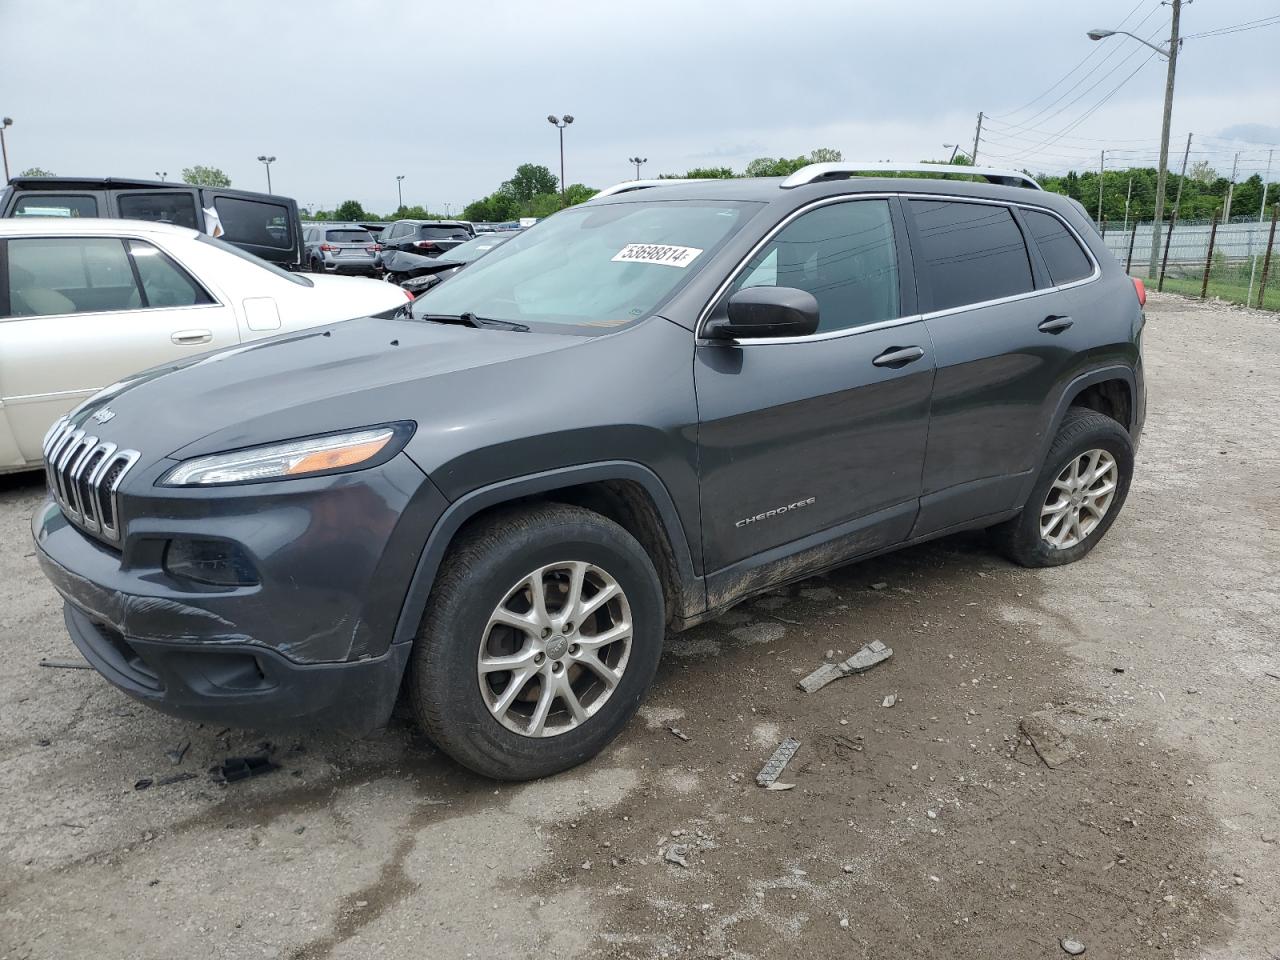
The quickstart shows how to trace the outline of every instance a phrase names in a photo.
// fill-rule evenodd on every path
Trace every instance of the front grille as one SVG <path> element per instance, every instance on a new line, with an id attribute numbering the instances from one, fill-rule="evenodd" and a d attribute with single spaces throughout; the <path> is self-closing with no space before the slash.
<path id="1" fill-rule="evenodd" d="M 138 451 L 119 449 L 115 443 L 102 442 L 82 429 L 74 429 L 67 417 L 62 417 L 46 435 L 43 447 L 46 474 L 49 490 L 68 519 L 87 530 L 111 540 L 119 540 L 118 509 L 118 488 L 124 476 L 140 457 Z"/>

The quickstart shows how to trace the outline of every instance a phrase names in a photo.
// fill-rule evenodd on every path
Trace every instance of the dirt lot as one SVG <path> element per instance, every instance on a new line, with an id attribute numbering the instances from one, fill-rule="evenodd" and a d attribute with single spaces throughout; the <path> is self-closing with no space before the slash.
<path id="1" fill-rule="evenodd" d="M 38 573 L 26 524 L 42 493 L 34 480 L 0 481 L 0 948 L 0 958 L 175 958 L 749 957 L 1058 958 L 1061 937 L 1083 941 L 1089 957 L 1280 958 L 1280 495 L 1280 324 L 1274 316 L 1153 296 L 1147 344 L 1151 412 L 1130 502 L 1105 542 L 1082 564 L 1043 573 L 1014 568 L 992 555 L 978 536 L 951 539 L 797 584 L 671 641 L 659 680 L 641 716 L 598 761 L 548 782 L 500 787 L 467 774 L 419 742 L 402 722 L 371 743 L 202 729 L 149 712 L 88 671 L 39 668 L 40 657 L 74 657 L 53 592 Z M 873 638 L 894 647 L 888 663 L 808 696 L 794 685 L 832 649 L 849 653 Z M 229 787 L 209 782 L 209 764 L 267 740 L 281 770 Z M 1038 712 L 1068 736 L 1077 756 L 1051 770 L 1018 734 L 1020 721 Z M 783 778 L 796 788 L 778 793 L 755 787 L 754 773 L 784 736 L 803 743 Z M 180 766 L 165 753 L 190 741 Z M 187 771 L 195 777 L 163 786 L 160 779 Z"/>

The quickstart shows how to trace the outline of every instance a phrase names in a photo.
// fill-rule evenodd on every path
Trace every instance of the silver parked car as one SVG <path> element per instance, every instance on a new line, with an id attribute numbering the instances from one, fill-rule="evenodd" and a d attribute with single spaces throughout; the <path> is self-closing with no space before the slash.
<path id="1" fill-rule="evenodd" d="M 373 275 L 378 272 L 378 255 L 381 248 L 369 230 L 357 223 L 317 223 L 303 225 L 303 236 L 307 266 L 311 273 L 331 273 Z"/>

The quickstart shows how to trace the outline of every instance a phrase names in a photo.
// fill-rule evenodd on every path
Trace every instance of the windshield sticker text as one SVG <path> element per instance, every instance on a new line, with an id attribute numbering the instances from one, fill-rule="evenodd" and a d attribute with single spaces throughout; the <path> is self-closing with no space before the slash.
<path id="1" fill-rule="evenodd" d="M 698 248 L 671 245 L 632 243 L 627 245 L 617 254 L 610 259 L 614 262 L 637 262 L 657 264 L 681 268 L 686 268 L 703 250 Z"/>

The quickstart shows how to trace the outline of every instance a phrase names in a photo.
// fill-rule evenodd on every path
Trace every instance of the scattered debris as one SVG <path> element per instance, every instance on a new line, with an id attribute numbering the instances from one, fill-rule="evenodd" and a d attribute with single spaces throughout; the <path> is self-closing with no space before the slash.
<path id="1" fill-rule="evenodd" d="M 1077 747 L 1058 726 L 1055 713 L 1051 711 L 1039 711 L 1021 719 L 1020 724 L 1020 731 L 1046 766 L 1052 769 L 1056 768 L 1072 760 L 1078 753 Z"/>
<path id="2" fill-rule="evenodd" d="M 795 784 L 789 783 L 776 782 L 769 783 L 766 787 L 767 790 L 778 791 L 785 791 L 794 789 Z"/>
<path id="3" fill-rule="evenodd" d="M 154 781 L 152 778 L 141 778 L 135 781 L 134 788 L 135 791 L 140 791 L 148 789 L 153 785 Z"/>
<path id="4" fill-rule="evenodd" d="M 890 708 L 896 705 L 897 701 L 897 694 L 891 694 L 884 697 L 881 705 L 885 708 Z"/>
<path id="5" fill-rule="evenodd" d="M 301 825 L 296 827 L 293 832 L 297 835 L 302 835 L 306 829 L 306 825 Z"/>
<path id="6" fill-rule="evenodd" d="M 1270 678 L 1277 680 L 1280 680 L 1280 672 L 1269 671 L 1265 671 L 1265 675 Z"/>
<path id="7" fill-rule="evenodd" d="M 212 766 L 209 771 L 215 780 L 224 783 L 232 783 L 271 772 L 280 768 L 264 755 L 226 758 L 222 763 Z"/>
<path id="8" fill-rule="evenodd" d="M 892 656 L 893 651 L 878 639 L 867 644 L 847 659 L 838 663 L 826 663 L 797 683 L 798 687 L 808 693 L 813 693 L 835 680 L 850 675 L 867 671 Z"/>
<path id="9" fill-rule="evenodd" d="M 855 872 L 855 867 L 851 864 L 847 864 L 842 867 L 843 872 L 847 874 L 851 874 Z"/>
<path id="10" fill-rule="evenodd" d="M 166 751 L 165 756 L 169 759 L 170 763 L 176 766 L 181 764 L 185 756 L 191 745 L 190 740 L 185 740 L 172 749 Z"/>
<path id="11" fill-rule="evenodd" d="M 803 626 L 802 622 L 784 617 L 773 613 L 767 613 L 767 615 L 782 623 L 795 626 Z"/>
<path id="12" fill-rule="evenodd" d="M 783 770 L 799 749 L 801 743 L 793 738 L 788 737 L 778 747 L 757 775 L 757 785 L 767 787 L 777 781 Z"/>
<path id="13" fill-rule="evenodd" d="M 36 740 L 36 745 L 40 747 L 47 747 L 51 746 L 52 741 L 46 738 Z"/>
<path id="14" fill-rule="evenodd" d="M 673 726 L 668 728 L 669 732 L 674 736 L 684 742 L 690 742 L 692 738 L 684 733 L 679 729 Z"/>
<path id="15" fill-rule="evenodd" d="M 845 918 L 841 918 L 839 922 L 840 927 L 846 929 L 850 927 L 850 922 L 847 917 Z"/>
<path id="16" fill-rule="evenodd" d="M 888 583 L 881 581 L 870 584 L 870 588 L 874 591 L 882 591 L 888 588 Z"/>
<path id="17" fill-rule="evenodd" d="M 1263 843 L 1272 844 L 1278 843 L 1276 834 L 1269 832 L 1263 832 L 1260 838 Z"/>
<path id="18" fill-rule="evenodd" d="M 155 786 L 165 786 L 197 778 L 195 773 L 189 772 L 184 772 L 165 777 L 155 781 Z"/>
<path id="19" fill-rule="evenodd" d="M 1115 674 L 1123 674 L 1126 672 L 1126 668 L 1121 666 L 1113 666 L 1111 671 Z"/>
<path id="20" fill-rule="evenodd" d="M 686 869 L 690 868 L 687 858 L 689 851 L 689 844 L 678 843 L 667 846 L 663 852 L 663 858 L 666 862 L 678 865 Z"/>
<path id="21" fill-rule="evenodd" d="M 90 670 L 94 669 L 90 664 L 84 661 L 80 661 L 57 659 L 48 659 L 42 658 L 39 662 L 39 666 L 48 668 L 63 669 L 77 669 Z"/>
<path id="22" fill-rule="evenodd" d="M 1076 956 L 1083 954 L 1087 948 L 1082 942 L 1068 938 L 1060 939 L 1061 948 L 1069 955 Z"/>

